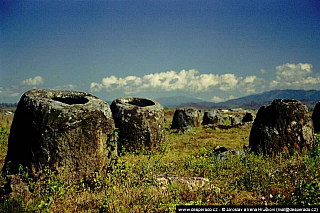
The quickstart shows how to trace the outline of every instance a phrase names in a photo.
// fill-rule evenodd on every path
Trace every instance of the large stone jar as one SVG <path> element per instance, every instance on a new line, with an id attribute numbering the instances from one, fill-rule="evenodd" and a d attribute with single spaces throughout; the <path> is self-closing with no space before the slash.
<path id="1" fill-rule="evenodd" d="M 203 118 L 203 115 L 200 110 L 193 108 L 179 108 L 181 109 L 176 109 L 176 110 L 174 114 L 171 126 L 171 129 L 183 129 L 187 127 L 196 127 L 200 126 L 201 122 Z"/>
<path id="2" fill-rule="evenodd" d="M 295 100 L 281 99 L 275 99 L 270 106 L 264 106 L 260 108 L 254 121 L 250 134 L 249 141 L 249 145 L 252 150 L 256 152 L 262 151 L 264 154 L 275 155 L 283 151 L 285 151 L 292 155 L 294 152 L 299 151 L 303 148 L 311 149 L 314 141 L 314 127 L 311 118 L 308 114 L 307 107 L 299 101 Z"/>
<path id="3" fill-rule="evenodd" d="M 164 114 L 163 107 L 157 102 L 153 100 L 145 98 L 131 97 L 126 97 L 122 98 L 119 98 L 113 101 L 110 107 L 112 112 L 115 123 L 115 125 L 118 130 L 118 146 L 120 152 L 124 149 L 127 151 L 133 151 L 137 150 L 146 149 L 150 150 L 159 147 L 162 141 L 163 143 L 165 138 L 164 123 Z"/>
<path id="4" fill-rule="evenodd" d="M 32 174 L 40 174 L 47 165 L 51 169 L 64 174 L 70 177 L 81 177 L 96 172 L 102 172 L 109 166 L 116 152 L 116 145 L 112 143 L 112 136 L 115 127 L 110 108 L 107 103 L 87 93 L 81 92 L 57 90 L 47 90 L 35 89 L 27 92 L 21 97 L 12 124 L 8 144 L 8 150 L 3 171 L 8 170 L 9 173 L 14 174 L 18 172 L 19 165 L 27 166 Z"/>
<path id="5" fill-rule="evenodd" d="M 224 119 L 222 115 L 219 111 L 215 110 L 207 112 L 204 112 L 204 113 L 202 125 L 208 125 L 206 124 L 217 125 L 224 124 Z"/>

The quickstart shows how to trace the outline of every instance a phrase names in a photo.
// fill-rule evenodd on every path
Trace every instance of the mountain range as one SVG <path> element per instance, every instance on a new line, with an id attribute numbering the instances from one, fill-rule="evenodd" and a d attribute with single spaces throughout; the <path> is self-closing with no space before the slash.
<path id="1" fill-rule="evenodd" d="M 307 105 L 308 109 L 313 109 L 320 100 L 320 90 L 272 90 L 258 94 L 250 95 L 222 102 L 217 103 L 206 101 L 199 99 L 182 96 L 168 97 L 157 98 L 153 100 L 157 100 L 162 106 L 169 108 L 188 107 L 192 107 L 200 109 L 209 109 L 218 108 L 227 109 L 232 108 L 255 109 L 259 109 L 261 106 L 270 104 L 274 99 L 295 99 L 300 101 Z M 0 103 L 0 108 L 15 108 L 17 104 Z M 110 105 L 113 101 L 107 101 Z"/>
<path id="2" fill-rule="evenodd" d="M 320 91 L 316 90 L 272 90 L 258 94 L 250 95 L 234 99 L 229 100 L 224 102 L 215 103 L 201 100 L 200 99 L 190 98 L 182 96 L 162 98 L 154 99 L 165 107 L 171 108 L 186 107 L 193 107 L 201 109 L 222 108 L 235 108 L 254 109 L 258 109 L 263 105 L 267 105 L 271 103 L 275 99 L 293 99 L 298 100 L 306 104 L 309 109 L 313 109 L 317 102 L 320 101 Z"/>

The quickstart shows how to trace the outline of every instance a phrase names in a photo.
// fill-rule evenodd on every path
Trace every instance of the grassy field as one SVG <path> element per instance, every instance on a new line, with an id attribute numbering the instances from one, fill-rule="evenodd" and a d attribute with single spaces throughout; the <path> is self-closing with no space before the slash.
<path id="1" fill-rule="evenodd" d="M 153 152 L 143 151 L 136 153 L 126 153 L 119 157 L 113 171 L 104 175 L 94 175 L 77 182 L 61 178 L 48 169 L 47 176 L 42 182 L 32 182 L 25 170 L 21 170 L 21 177 L 26 180 L 32 192 L 21 193 L 21 197 L 8 199 L 6 196 L 2 196 L 0 202 L 0 212 L 153 212 L 174 212 L 177 205 L 320 205 L 320 173 L 319 166 L 320 150 L 318 145 L 314 146 L 313 150 L 297 154 L 289 158 L 279 156 L 273 158 L 255 155 L 246 151 L 246 157 L 232 156 L 222 161 L 217 160 L 212 150 L 217 146 L 223 146 L 229 149 L 242 149 L 244 145 L 248 145 L 250 126 L 243 126 L 238 128 L 224 129 L 200 127 L 193 128 L 193 133 L 174 133 L 170 130 L 170 126 L 174 110 L 165 110 L 166 120 L 166 142 L 162 144 L 162 150 Z M 201 177 L 208 178 L 210 183 L 193 191 L 183 184 L 174 183 L 164 187 L 160 186 L 154 181 L 153 176 L 158 173 L 163 173 L 187 177 Z M 1 114 L 0 139 L 0 164 L 2 168 L 7 149 L 9 129 L 13 116 Z M 3 176 L 0 180 L 1 187 L 5 184 L 5 180 Z M 316 141 L 320 144 L 320 140 L 318 136 Z"/>

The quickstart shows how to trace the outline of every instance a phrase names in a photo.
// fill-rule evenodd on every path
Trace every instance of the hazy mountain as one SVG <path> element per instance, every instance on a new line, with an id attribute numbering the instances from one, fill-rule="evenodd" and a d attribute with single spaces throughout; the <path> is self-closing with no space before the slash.
<path id="1" fill-rule="evenodd" d="M 219 103 L 207 102 L 199 99 L 181 96 L 169 97 L 165 97 L 154 99 L 159 102 L 162 106 L 170 108 L 187 107 L 193 107 L 201 109 L 218 108 L 232 108 L 257 109 L 264 105 L 270 104 L 274 99 L 294 99 L 302 101 L 303 103 L 307 105 L 309 109 L 314 107 L 319 100 L 320 102 L 320 91 L 314 90 L 274 90 L 252 95 L 251 95 L 238 98 Z M 8 105 L 5 103 L 0 104 L 0 108 L 4 108 Z M 112 101 L 106 101 L 111 105 Z"/>
<path id="2" fill-rule="evenodd" d="M 264 92 L 260 94 L 256 94 L 247 96 L 218 103 L 209 102 L 205 102 L 197 99 L 188 98 L 180 96 L 181 97 L 162 98 L 160 102 L 163 106 L 175 108 L 173 107 L 181 107 L 181 106 L 185 107 L 206 108 L 237 108 L 239 107 L 244 108 L 257 109 L 264 105 L 270 104 L 274 99 L 295 99 L 301 101 L 309 107 L 307 108 L 313 108 L 318 101 L 320 101 L 320 91 L 314 90 L 271 90 L 273 91 Z"/>
<path id="3" fill-rule="evenodd" d="M 275 99 L 294 99 L 298 100 L 302 102 L 308 106 L 308 108 L 313 108 L 318 101 L 320 101 L 320 91 L 312 90 L 307 90 L 309 91 L 303 90 L 274 90 L 266 92 L 259 94 L 251 95 L 235 99 L 229 100 L 220 104 L 224 106 L 233 107 L 254 108 L 258 108 L 263 105 L 268 104 L 269 104 Z"/>
<path id="4" fill-rule="evenodd" d="M 275 99 L 294 99 L 302 101 L 320 101 L 320 91 L 312 90 L 307 90 L 309 91 L 303 90 L 274 90 L 266 92 L 259 94 L 251 95 L 235 99 L 229 100 L 225 102 L 222 103 L 228 105 L 234 105 L 232 104 L 238 105 L 245 104 L 251 102 L 262 102 L 266 103 L 271 102 Z"/>

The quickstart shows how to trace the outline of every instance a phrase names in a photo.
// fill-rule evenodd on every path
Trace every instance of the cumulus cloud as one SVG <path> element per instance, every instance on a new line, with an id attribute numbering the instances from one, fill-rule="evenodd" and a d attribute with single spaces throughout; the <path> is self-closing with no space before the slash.
<path id="1" fill-rule="evenodd" d="M 220 85 L 219 89 L 223 91 L 227 91 L 232 89 L 233 88 L 238 84 L 239 80 L 234 74 L 225 74 L 220 76 Z"/>
<path id="2" fill-rule="evenodd" d="M 186 70 L 182 70 L 178 73 L 174 71 L 163 72 L 145 75 L 142 79 L 141 83 L 145 84 L 144 85 L 143 88 L 158 88 L 167 91 L 171 91 L 175 90 L 184 89 L 188 83 L 193 84 L 192 81 L 197 73 L 198 72 L 194 70 L 184 71 Z"/>
<path id="3" fill-rule="evenodd" d="M 44 80 L 41 76 L 37 76 L 33 78 L 29 78 L 22 81 L 21 83 L 24 85 L 34 86 L 44 84 Z"/>
<path id="4" fill-rule="evenodd" d="M 270 81 L 269 86 L 271 89 L 276 88 L 280 88 L 301 89 L 309 89 L 313 88 L 318 84 L 320 84 L 320 75 L 316 76 L 313 72 L 313 68 L 312 64 L 303 63 L 293 64 L 288 63 L 286 64 L 280 65 L 276 67 L 276 79 Z"/>
<path id="5" fill-rule="evenodd" d="M 102 79 L 101 83 L 97 83 L 95 82 L 91 83 L 90 88 L 91 92 L 97 92 L 103 90 L 109 91 L 113 91 L 120 90 L 126 94 L 142 91 L 148 89 L 153 89 L 165 91 L 188 90 L 188 91 L 201 92 L 207 91 L 210 89 L 215 89 L 223 91 L 228 91 L 234 89 L 238 85 L 240 78 L 233 74 L 225 74 L 221 75 L 213 74 L 200 74 L 196 69 L 192 69 L 188 70 L 181 70 L 180 72 L 172 71 L 163 72 L 147 74 L 142 77 L 134 76 L 128 76 L 124 78 L 119 78 L 113 75 Z"/>
<path id="6" fill-rule="evenodd" d="M 166 92 L 179 91 L 195 93 L 204 93 L 219 92 L 224 94 L 224 96 L 231 95 L 243 96 L 257 93 L 272 89 L 312 89 L 320 87 L 320 75 L 315 75 L 312 70 L 313 68 L 312 64 L 303 63 L 293 64 L 288 63 L 275 67 L 276 72 L 273 78 L 267 80 L 256 75 L 242 76 L 238 76 L 232 73 L 221 74 L 205 73 L 202 74 L 198 71 L 194 69 L 177 71 L 173 71 L 150 73 L 143 76 L 136 76 L 118 77 L 114 75 L 101 79 L 101 82 L 92 82 L 90 86 L 90 91 L 93 92 L 105 91 L 110 92 L 121 92 L 128 95 L 141 92 L 145 92 L 166 91 Z M 228 100 L 217 96 L 211 96 L 213 101 L 218 102 Z M 271 71 L 262 70 L 257 70 L 257 73 L 264 74 Z"/>
<path id="7" fill-rule="evenodd" d="M 277 80 L 283 80 L 288 82 L 291 81 L 303 79 L 303 78 L 312 73 L 312 68 L 314 67 L 310 64 L 301 64 L 303 63 L 296 64 L 292 64 L 286 63 L 288 64 L 281 65 L 276 67 Z"/>
<path id="8" fill-rule="evenodd" d="M 227 98 L 222 98 L 218 96 L 212 96 L 214 97 L 210 100 L 216 103 L 223 102 L 229 100 L 237 98 L 232 95 L 231 95 Z"/>
<path id="9" fill-rule="evenodd" d="M 216 102 L 216 103 L 225 101 L 225 99 L 217 96 L 213 96 L 213 99 L 212 97 L 211 101 Z"/>
<path id="10" fill-rule="evenodd" d="M 102 84 L 93 82 L 93 83 L 90 84 L 90 91 L 93 92 L 98 92 L 102 90 L 103 89 L 103 85 Z"/>
<path id="11" fill-rule="evenodd" d="M 246 83 L 254 83 L 254 82 L 257 77 L 255 76 L 247 76 L 244 80 L 243 82 Z"/>
<path id="12" fill-rule="evenodd" d="M 240 91 L 246 95 L 253 94 L 259 92 L 265 88 L 264 83 L 265 85 L 265 81 L 263 78 L 259 78 L 256 76 L 248 76 L 243 79 L 241 79 L 241 80 L 238 87 L 238 91 Z"/>

